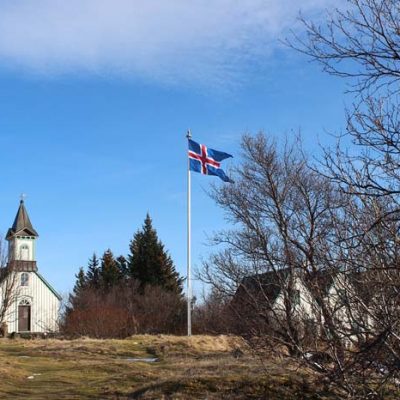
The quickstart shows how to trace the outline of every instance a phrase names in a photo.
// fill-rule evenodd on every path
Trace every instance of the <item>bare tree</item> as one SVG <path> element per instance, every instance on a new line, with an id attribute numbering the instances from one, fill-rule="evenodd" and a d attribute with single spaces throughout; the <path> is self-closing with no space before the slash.
<path id="1" fill-rule="evenodd" d="M 285 147 L 282 153 L 262 139 L 244 138 L 245 163 L 236 170 L 238 184 L 215 192 L 213 197 L 227 212 L 237 229 L 218 236 L 215 242 L 227 246 L 205 265 L 204 278 L 224 291 L 232 293 L 237 286 L 247 299 L 246 304 L 237 304 L 241 308 L 252 303 L 257 321 L 264 318 L 266 333 L 274 344 L 279 343 L 288 346 L 289 352 L 309 361 L 309 365 L 352 398 L 384 398 L 386 391 L 399 380 L 399 296 L 400 292 L 399 265 L 400 124 L 399 120 L 400 34 L 400 3 L 394 0 L 348 0 L 346 8 L 329 14 L 322 27 L 303 19 L 307 37 L 297 37 L 287 43 L 321 64 L 328 73 L 349 79 L 351 92 L 355 94 L 353 107 L 348 110 L 346 138 L 338 141 L 336 149 L 326 149 L 322 163 L 310 170 L 301 154 Z M 317 345 L 302 340 L 301 327 L 306 321 L 293 317 L 292 282 L 287 276 L 303 279 L 316 312 Z M 268 294 L 272 285 L 265 282 L 265 269 L 275 270 L 274 275 L 266 276 L 284 295 L 283 310 L 271 322 L 271 314 L 277 314 Z M 319 349 L 329 356 L 329 362 L 317 362 L 313 356 Z M 349 150 L 342 143 L 350 138 L 354 146 Z M 281 270 L 287 271 L 284 279 L 275 276 Z M 248 306 L 244 314 L 249 319 Z"/>
<path id="2" fill-rule="evenodd" d="M 349 150 L 339 141 L 335 151 L 325 150 L 323 174 L 338 184 L 342 191 L 352 196 L 353 207 L 347 211 L 356 216 L 357 224 L 347 224 L 341 235 L 341 246 L 344 250 L 346 264 L 366 269 L 367 273 L 363 275 L 364 286 L 368 292 L 369 302 L 366 313 L 372 322 L 367 330 L 383 357 L 376 356 L 371 362 L 379 362 L 387 377 L 393 376 L 400 366 L 399 349 L 399 305 L 398 300 L 400 292 L 399 234 L 400 224 L 400 131 L 399 108 L 400 46 L 400 3 L 395 0 L 350 0 L 345 11 L 338 10 L 330 15 L 321 27 L 303 19 L 306 30 L 306 39 L 296 38 L 291 45 L 309 56 L 315 61 L 321 63 L 325 71 L 338 76 L 348 78 L 356 95 L 355 103 L 348 112 L 346 134 L 356 146 Z"/>
<path id="3" fill-rule="evenodd" d="M 339 183 L 343 191 L 354 194 L 373 196 L 392 196 L 392 201 L 397 204 L 400 191 L 400 176 L 399 172 L 400 160 L 399 82 L 400 76 L 400 6 L 398 0 L 349 0 L 345 9 L 336 11 L 328 15 L 321 27 L 302 18 L 305 29 L 305 36 L 295 36 L 286 41 L 290 46 L 304 53 L 314 61 L 320 63 L 325 71 L 336 76 L 347 78 L 352 92 L 356 94 L 353 106 L 348 109 L 346 134 L 356 146 L 353 151 L 349 151 L 344 144 L 339 143 L 335 152 L 328 148 L 325 153 L 326 174 Z M 388 212 L 398 213 L 398 207 Z"/>
<path id="4" fill-rule="evenodd" d="M 272 311 L 276 328 L 275 339 L 279 338 L 291 354 L 297 354 L 300 350 L 300 334 L 297 322 L 298 317 L 294 311 L 297 291 L 296 280 L 310 280 L 324 269 L 328 270 L 334 261 L 322 262 L 331 256 L 333 261 L 335 256 L 330 250 L 329 243 L 332 239 L 332 214 L 339 208 L 341 200 L 328 181 L 309 169 L 304 155 L 298 150 L 300 143 L 286 144 L 280 154 L 277 144 L 269 142 L 262 134 L 255 138 L 245 136 L 242 144 L 245 162 L 235 171 L 237 184 L 217 189 L 212 194 L 217 203 L 227 211 L 229 220 L 236 225 L 237 229 L 220 233 L 214 239 L 214 243 L 225 246 L 221 252 L 214 255 L 204 268 L 202 278 L 220 291 L 232 296 L 240 285 L 254 301 L 259 315 L 266 311 L 263 318 L 269 323 Z M 278 311 L 272 307 L 274 287 L 278 288 L 283 297 L 283 303 Z M 260 276 L 273 272 L 273 285 L 265 284 Z M 243 279 L 253 275 L 250 287 L 243 285 Z M 322 304 L 322 292 L 315 291 L 314 295 L 317 301 Z M 329 324 L 329 313 L 326 309 L 325 323 Z M 333 328 L 331 335 L 336 335 Z"/>
<path id="5" fill-rule="evenodd" d="M 0 328 L 0 332 L 3 336 L 7 334 L 7 323 L 6 323 L 10 308 L 15 301 L 18 295 L 18 274 L 11 270 L 8 266 L 8 257 L 7 248 L 3 240 L 4 239 L 0 239 Z"/>
<path id="6" fill-rule="evenodd" d="M 291 39 L 286 41 L 289 45 L 306 54 L 313 60 L 321 64 L 326 72 L 341 77 L 350 78 L 353 89 L 360 94 L 366 94 L 384 88 L 389 88 L 391 93 L 398 93 L 398 84 L 400 77 L 400 8 L 397 0 L 349 0 L 343 10 L 337 9 L 326 18 L 321 26 L 302 18 L 301 19 L 306 29 L 304 37 L 295 36 L 295 40 Z"/>
<path id="7" fill-rule="evenodd" d="M 378 280 L 388 273 L 387 265 L 382 268 L 379 247 L 385 244 L 387 263 L 392 263 L 391 252 L 398 251 L 386 242 L 391 233 L 378 224 L 362 241 L 358 231 L 365 229 L 391 206 L 390 202 L 365 197 L 363 202 L 340 191 L 336 183 L 310 168 L 299 142 L 280 146 L 261 135 L 254 137 L 244 136 L 242 144 L 244 162 L 233 171 L 235 184 L 215 188 L 212 195 L 218 204 L 226 211 L 228 220 L 234 225 L 234 229 L 216 234 L 214 243 L 223 247 L 205 263 L 201 277 L 223 295 L 232 297 L 230 305 L 237 318 L 239 332 L 262 348 L 287 354 L 305 363 L 349 396 L 381 396 L 387 388 L 386 383 L 395 377 L 393 368 L 397 361 L 397 345 L 394 339 L 396 321 L 395 288 L 390 296 L 392 301 L 385 311 L 382 307 L 384 300 L 381 295 L 371 296 L 371 291 Z M 384 350 L 391 352 L 391 362 L 377 363 L 374 355 Z M 382 295 L 388 294 L 381 283 Z M 394 283 L 397 277 L 393 273 L 390 278 Z"/>

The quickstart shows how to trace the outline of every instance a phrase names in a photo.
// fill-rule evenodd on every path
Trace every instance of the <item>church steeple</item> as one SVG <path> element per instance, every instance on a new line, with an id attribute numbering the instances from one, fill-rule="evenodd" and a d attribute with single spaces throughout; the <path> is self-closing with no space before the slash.
<path id="1" fill-rule="evenodd" d="M 24 204 L 24 200 L 21 199 L 19 208 L 16 215 L 12 228 L 10 228 L 7 234 L 7 241 L 11 237 L 17 235 L 37 237 L 39 236 L 35 229 L 33 227 L 31 222 L 27 211 Z"/>
<path id="2" fill-rule="evenodd" d="M 35 248 L 35 242 L 37 237 L 39 236 L 37 232 L 33 227 L 27 211 L 25 207 L 23 198 L 22 198 L 12 227 L 8 231 L 6 238 L 9 243 L 9 266 L 14 269 L 21 271 L 37 271 Z"/>

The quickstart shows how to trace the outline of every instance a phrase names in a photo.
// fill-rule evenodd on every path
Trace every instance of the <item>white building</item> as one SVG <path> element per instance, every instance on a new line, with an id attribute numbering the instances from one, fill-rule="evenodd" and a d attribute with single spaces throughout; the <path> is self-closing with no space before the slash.
<path id="1" fill-rule="evenodd" d="M 8 231 L 6 238 L 9 244 L 8 255 L 7 274 L 0 287 L 0 314 L 3 309 L 4 315 L 2 323 L 6 323 L 8 333 L 19 332 L 17 333 L 28 332 L 37 333 L 54 332 L 58 330 L 58 322 L 61 297 L 43 277 L 38 271 L 35 250 L 38 234 L 31 223 L 22 199 L 13 225 Z"/>

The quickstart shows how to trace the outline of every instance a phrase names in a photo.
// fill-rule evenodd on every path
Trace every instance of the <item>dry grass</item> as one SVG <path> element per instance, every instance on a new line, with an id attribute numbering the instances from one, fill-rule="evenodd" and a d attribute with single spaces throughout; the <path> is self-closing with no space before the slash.
<path id="1" fill-rule="evenodd" d="M 302 371 L 293 371 L 289 364 L 275 360 L 263 365 L 250 353 L 240 338 L 225 336 L 194 336 L 190 338 L 160 335 L 162 336 L 137 336 L 124 340 L 96 340 L 83 338 L 78 340 L 0 340 L 0 375 L 0 399 L 82 399 L 272 399 L 335 399 L 334 395 L 323 392 L 321 388 L 310 384 L 311 376 Z M 160 359 L 157 363 L 132 362 L 128 359 L 144 357 L 156 357 Z"/>

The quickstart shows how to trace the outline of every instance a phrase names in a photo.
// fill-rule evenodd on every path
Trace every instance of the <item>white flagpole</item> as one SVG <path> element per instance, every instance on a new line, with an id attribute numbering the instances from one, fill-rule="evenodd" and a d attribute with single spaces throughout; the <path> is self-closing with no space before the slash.
<path id="1" fill-rule="evenodd" d="M 188 156 L 188 176 L 187 199 L 187 332 L 188 336 L 192 336 L 192 326 L 191 315 L 192 297 L 191 274 L 191 183 L 190 160 Z M 186 136 L 188 140 L 192 137 L 190 129 L 189 129 Z"/>

